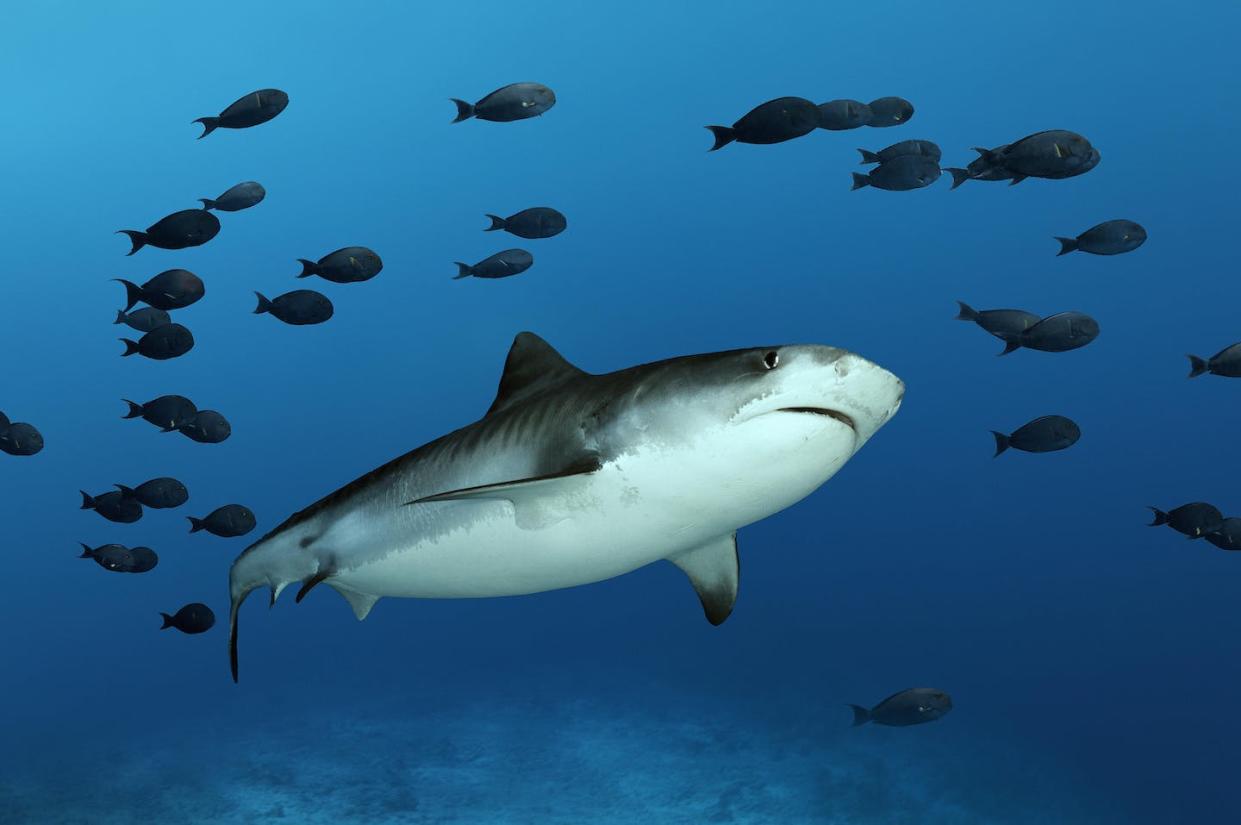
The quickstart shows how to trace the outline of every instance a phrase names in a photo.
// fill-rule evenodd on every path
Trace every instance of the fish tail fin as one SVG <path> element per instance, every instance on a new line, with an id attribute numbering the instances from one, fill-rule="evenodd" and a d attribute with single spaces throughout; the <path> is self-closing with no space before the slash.
<path id="1" fill-rule="evenodd" d="M 452 278 L 455 280 L 470 277 L 473 273 L 473 267 L 467 264 L 460 262 L 454 262 L 458 268 L 458 274 Z"/>
<path id="2" fill-rule="evenodd" d="M 1004 434 L 996 431 L 991 431 L 995 439 L 996 446 L 996 450 L 993 457 L 997 457 L 1008 449 L 1010 444 L 1010 437 Z"/>
<path id="3" fill-rule="evenodd" d="M 1057 256 L 1061 256 L 1077 250 L 1079 248 L 1077 240 L 1074 238 L 1068 238 L 1056 236 L 1055 239 L 1060 242 L 1061 248 L 1057 255 Z"/>
<path id="4" fill-rule="evenodd" d="M 123 338 L 117 340 L 119 340 L 123 342 L 125 346 L 125 351 L 122 355 L 122 357 L 128 357 L 140 352 L 140 345 L 136 342 L 132 340 Z"/>
<path id="5" fill-rule="evenodd" d="M 201 124 L 205 130 L 202 133 L 197 139 L 201 139 L 207 136 L 219 126 L 220 119 L 217 117 L 204 117 L 193 120 L 192 123 Z"/>
<path id="6" fill-rule="evenodd" d="M 967 304 L 958 300 L 959 310 L 958 314 L 955 319 L 965 321 L 975 321 L 979 318 L 979 313 Z"/>
<path id="7" fill-rule="evenodd" d="M 80 493 L 82 497 L 82 503 L 79 509 L 94 509 L 96 505 L 95 498 L 85 492 L 80 490 Z"/>
<path id="8" fill-rule="evenodd" d="M 125 323 L 127 317 L 125 310 L 117 310 L 117 316 L 113 323 L 116 324 L 121 324 Z"/>
<path id="9" fill-rule="evenodd" d="M 1191 365 L 1191 369 L 1188 378 L 1194 378 L 1207 372 L 1209 368 L 1209 362 L 1205 359 L 1192 355 L 1188 355 Z"/>
<path id="10" fill-rule="evenodd" d="M 191 525 L 190 533 L 198 532 L 206 528 L 204 520 L 193 517 L 187 517 L 187 519 Z"/>
<path id="11" fill-rule="evenodd" d="M 729 127 L 712 125 L 705 127 L 712 132 L 715 142 L 709 151 L 715 151 L 732 142 L 735 140 L 735 130 Z"/>
<path id="12" fill-rule="evenodd" d="M 141 287 L 125 279 L 115 278 L 114 281 L 122 283 L 126 290 L 126 299 L 127 305 L 122 312 L 128 312 L 136 304 L 141 301 L 143 292 Z"/>
<path id="13" fill-rule="evenodd" d="M 950 189 L 955 189 L 972 177 L 968 170 L 961 168 L 948 167 L 943 169 L 951 174 L 953 181 Z"/>
<path id="14" fill-rule="evenodd" d="M 115 234 L 126 234 L 130 239 L 132 246 L 131 250 L 126 256 L 131 256 L 141 249 L 147 242 L 147 236 L 145 232 L 133 230 L 118 230 Z"/>
<path id="15" fill-rule="evenodd" d="M 144 411 L 142 406 L 134 402 L 127 399 L 122 399 L 125 403 L 129 405 L 129 411 L 121 417 L 124 419 L 129 419 L 141 417 L 143 415 Z"/>
<path id="16" fill-rule="evenodd" d="M 216 201 L 212 199 L 199 199 L 203 206 L 202 208 L 205 210 L 213 210 L 216 206 Z"/>
<path id="17" fill-rule="evenodd" d="M 79 542 L 80 546 L 83 548 L 83 552 L 80 554 L 79 558 L 91 558 L 93 555 L 92 550 L 89 545 Z"/>
<path id="18" fill-rule="evenodd" d="M 485 215 L 491 220 L 491 226 L 485 229 L 484 231 L 492 231 L 506 229 L 506 222 L 503 218 L 489 213 Z"/>
<path id="19" fill-rule="evenodd" d="M 853 719 L 852 726 L 855 727 L 863 725 L 872 720 L 869 709 L 857 705 L 851 704 L 849 706 L 853 712 Z"/>
<path id="20" fill-rule="evenodd" d="M 115 485 L 124 497 L 130 498 L 134 498 L 136 494 L 134 489 L 125 485 L 119 484 L 115 484 Z"/>
<path id="21" fill-rule="evenodd" d="M 870 181 L 869 176 L 854 172 L 856 173 L 852 173 L 853 183 L 850 191 L 866 187 L 870 185 Z"/>
<path id="22" fill-rule="evenodd" d="M 859 148 L 858 150 L 862 157 L 861 164 L 867 164 L 880 163 L 881 161 L 880 157 L 876 154 L 867 150 L 861 149 Z"/>
<path id="23" fill-rule="evenodd" d="M 162 616 L 163 623 L 160 629 L 162 630 L 173 626 L 173 616 L 166 613 L 160 612 L 161 618 Z"/>
<path id="24" fill-rule="evenodd" d="M 295 277 L 300 278 L 305 278 L 317 274 L 318 265 L 314 262 L 306 259 L 297 259 L 302 266 L 302 272 Z"/>
<path id="25" fill-rule="evenodd" d="M 270 312 L 273 306 L 270 300 L 260 293 L 256 291 L 255 292 L 258 302 L 256 309 L 254 310 L 254 314 L 262 314 Z"/>
<path id="26" fill-rule="evenodd" d="M 1004 356 L 1021 348 L 1021 343 L 1016 340 L 1008 340 L 1004 349 L 996 355 L 1000 356 Z"/>
<path id="27" fill-rule="evenodd" d="M 1148 525 L 1153 527 L 1163 525 L 1167 523 L 1169 518 L 1168 513 L 1160 510 L 1152 506 L 1147 507 L 1153 512 L 1153 521 Z"/>
<path id="28" fill-rule="evenodd" d="M 475 114 L 474 106 L 466 101 L 454 98 L 449 98 L 457 106 L 457 116 L 450 122 L 457 123 L 473 117 Z"/>

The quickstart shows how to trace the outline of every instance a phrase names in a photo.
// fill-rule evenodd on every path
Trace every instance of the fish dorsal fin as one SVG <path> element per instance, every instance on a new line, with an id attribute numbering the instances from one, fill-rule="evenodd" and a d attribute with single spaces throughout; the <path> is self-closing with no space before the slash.
<path id="1" fill-rule="evenodd" d="M 587 374 L 563 358 L 554 348 L 540 337 L 530 332 L 521 332 L 516 336 L 508 354 L 496 398 L 488 411 L 488 415 L 501 411 L 539 392 L 573 378 Z"/>

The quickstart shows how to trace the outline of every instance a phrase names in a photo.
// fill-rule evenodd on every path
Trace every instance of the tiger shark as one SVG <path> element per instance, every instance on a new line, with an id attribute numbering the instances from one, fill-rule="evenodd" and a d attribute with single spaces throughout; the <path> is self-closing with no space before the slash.
<path id="1" fill-rule="evenodd" d="M 297 513 L 241 553 L 230 568 L 230 656 L 233 679 L 237 681 L 238 610 L 249 593 L 269 587 L 272 605 L 288 584 L 301 583 L 296 602 L 322 582 L 341 593 L 361 621 L 382 597 L 453 598 L 528 594 L 607 580 L 665 558 L 686 573 L 711 624 L 719 625 L 731 614 L 740 582 L 736 531 L 800 501 L 834 475 L 899 408 L 905 387 L 895 375 L 849 351 L 821 345 L 768 346 L 675 358 L 596 375 L 575 367 L 537 335 L 523 331 L 512 343 L 494 402 L 482 418 L 387 463 Z"/>

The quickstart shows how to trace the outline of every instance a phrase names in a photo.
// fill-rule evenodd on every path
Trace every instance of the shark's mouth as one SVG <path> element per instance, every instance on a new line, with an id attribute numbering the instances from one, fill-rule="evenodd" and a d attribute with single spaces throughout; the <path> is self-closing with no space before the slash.
<path id="1" fill-rule="evenodd" d="M 817 407 L 788 407 L 781 408 L 777 411 L 820 415 L 828 417 L 841 422 L 855 432 L 857 432 L 857 426 L 854 420 L 848 415 L 837 410 Z"/>

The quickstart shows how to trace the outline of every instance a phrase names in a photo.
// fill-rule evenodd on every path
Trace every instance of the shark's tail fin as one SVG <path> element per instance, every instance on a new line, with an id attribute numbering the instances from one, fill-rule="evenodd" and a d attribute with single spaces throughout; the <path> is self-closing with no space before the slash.
<path id="1" fill-rule="evenodd" d="M 848 706 L 852 709 L 854 718 L 852 724 L 853 727 L 864 725 L 871 720 L 871 715 L 869 710 L 860 706 L 851 704 Z"/>
<path id="2" fill-rule="evenodd" d="M 1191 369 L 1188 378 L 1194 378 L 1207 372 L 1209 368 L 1209 362 L 1205 359 L 1192 355 L 1188 355 L 1191 365 Z"/>
<path id="3" fill-rule="evenodd" d="M 971 321 L 976 321 L 979 316 L 978 312 L 964 302 L 958 300 L 959 310 L 956 320 Z"/>

